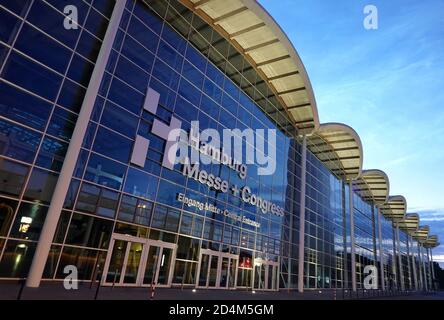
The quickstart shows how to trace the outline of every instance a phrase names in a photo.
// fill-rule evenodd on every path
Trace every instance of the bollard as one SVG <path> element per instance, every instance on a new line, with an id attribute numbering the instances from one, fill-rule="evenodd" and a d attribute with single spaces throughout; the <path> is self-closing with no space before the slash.
<path id="1" fill-rule="evenodd" d="M 94 300 L 98 300 L 97 299 L 101 286 L 101 278 L 100 276 L 97 284 L 96 292 L 95 293 Z M 100 271 L 100 266 L 98 265 L 97 267 L 98 271 L 97 273 L 101 272 Z M 97 279 L 97 274 L 94 279 L 94 283 Z"/>
<path id="2" fill-rule="evenodd" d="M 155 287 L 156 283 L 154 281 L 151 286 L 151 292 L 150 299 L 152 300 L 154 299 L 155 291 Z"/>
<path id="3" fill-rule="evenodd" d="M 112 289 L 114 289 L 115 284 L 118 271 L 117 269 L 116 269 L 113 281 Z"/>
<path id="4" fill-rule="evenodd" d="M 27 279 L 23 279 L 19 281 L 20 285 L 20 288 L 18 293 L 17 300 L 21 300 L 22 294 L 25 286 L 26 280 Z"/>

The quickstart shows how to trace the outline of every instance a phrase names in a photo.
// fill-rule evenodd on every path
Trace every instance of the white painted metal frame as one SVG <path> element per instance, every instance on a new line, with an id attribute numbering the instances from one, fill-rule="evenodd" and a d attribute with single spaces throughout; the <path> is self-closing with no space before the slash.
<path id="1" fill-rule="evenodd" d="M 126 249 L 124 260 L 119 281 L 116 285 L 130 287 L 150 287 L 152 284 L 143 284 L 143 279 L 150 247 L 160 247 L 159 256 L 162 257 L 164 248 L 171 249 L 172 251 L 172 256 L 169 269 L 167 284 L 163 285 L 156 284 L 158 283 L 159 272 L 161 265 L 161 260 L 156 260 L 156 270 L 154 274 L 154 282 L 157 287 L 169 287 L 171 286 L 176 254 L 177 246 L 176 244 L 155 240 L 119 234 L 113 234 L 112 239 L 110 242 L 109 250 L 106 259 L 104 269 L 102 276 L 101 283 L 104 286 L 110 286 L 114 283 L 105 281 L 108 273 L 110 261 L 112 256 L 115 242 L 117 240 L 125 241 L 129 244 Z M 136 283 L 132 284 L 124 283 L 125 274 L 126 272 L 131 243 L 139 243 L 143 245 L 143 249 L 138 268 L 138 271 Z"/>
<path id="2" fill-rule="evenodd" d="M 196 288 L 211 289 L 227 289 L 231 290 L 236 288 L 237 280 L 237 274 L 239 258 L 239 255 L 232 254 L 228 253 L 220 252 L 208 249 L 201 249 L 200 254 L 197 271 L 196 278 Z M 222 267 L 222 262 L 223 258 L 229 258 L 228 275 L 228 280 L 232 277 L 231 273 L 230 262 L 234 260 L 236 268 L 235 267 L 234 283 L 233 281 L 234 286 L 232 287 L 229 286 L 229 281 L 227 281 L 226 287 L 221 287 L 220 284 L 221 275 Z M 205 286 L 200 286 L 199 284 L 201 268 L 202 259 L 203 255 L 209 255 L 208 267 L 206 277 L 206 282 Z M 209 285 L 209 278 L 211 266 L 211 261 L 213 257 L 217 257 L 218 261 L 217 267 L 216 284 L 214 287 Z"/>
<path id="3" fill-rule="evenodd" d="M 259 258 L 255 258 L 254 260 L 253 277 L 253 287 L 255 290 L 268 291 L 275 291 L 279 290 L 279 262 L 266 260 Z M 256 266 L 259 266 L 259 263 L 261 268 L 265 268 L 265 279 L 262 280 L 261 277 L 259 282 L 263 281 L 264 285 L 265 284 L 263 288 L 260 287 L 258 288 L 254 286 L 254 282 L 256 270 Z M 276 287 L 268 288 L 269 278 L 269 269 L 272 268 L 272 276 L 273 278 L 273 273 L 275 277 L 274 281 L 272 278 L 272 286 L 274 285 Z M 257 263 L 258 265 L 255 264 Z"/>

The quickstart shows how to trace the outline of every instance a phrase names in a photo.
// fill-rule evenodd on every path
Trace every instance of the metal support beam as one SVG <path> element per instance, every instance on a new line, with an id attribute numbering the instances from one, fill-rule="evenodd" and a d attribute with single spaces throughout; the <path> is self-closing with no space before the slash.
<path id="1" fill-rule="evenodd" d="M 405 287 L 404 278 L 402 261 L 401 254 L 400 240 L 399 231 L 399 227 L 397 223 L 396 224 L 396 232 L 397 250 L 398 262 L 399 268 L 398 266 L 399 275 L 398 279 L 399 279 L 402 292 L 403 291 L 405 291 Z"/>
<path id="2" fill-rule="evenodd" d="M 384 292 L 385 290 L 385 285 L 384 266 L 384 261 L 383 259 L 384 255 L 382 245 L 382 235 L 381 218 L 381 214 L 380 209 L 381 208 L 377 207 L 377 214 L 378 234 L 378 238 L 380 266 L 380 274 L 381 282 L 380 280 L 381 288 Z"/>
<path id="3" fill-rule="evenodd" d="M 418 278 L 416 265 L 415 254 L 413 250 L 411 250 L 411 258 L 413 274 L 414 286 L 415 290 L 419 290 L 419 287 Z M 412 244 L 413 244 L 413 239 L 411 236 L 409 237 Z"/>
<path id="4" fill-rule="evenodd" d="M 302 145 L 301 174 L 301 180 L 300 203 L 300 215 L 299 238 L 299 245 L 298 268 L 298 291 L 302 293 L 304 290 L 304 254 L 305 242 L 304 244 L 305 236 L 305 204 L 306 182 L 306 172 L 307 150 L 307 138 L 308 137 L 304 136 Z"/>
<path id="5" fill-rule="evenodd" d="M 26 284 L 27 287 L 39 287 L 47 259 L 66 196 L 76 164 L 98 92 L 105 70 L 124 10 L 126 4 L 126 0 L 118 0 L 115 4 L 111 18 L 89 83 L 73 133 L 56 186 L 52 195 L 50 204 L 33 259 L 28 276 Z"/>
<path id="6" fill-rule="evenodd" d="M 353 196 L 353 182 L 351 179 L 349 182 L 349 205 L 350 213 L 349 211 L 350 217 L 350 228 L 351 250 L 351 267 L 352 285 L 352 289 L 355 293 L 357 291 L 356 270 L 355 244 L 355 236 L 354 217 Z"/>

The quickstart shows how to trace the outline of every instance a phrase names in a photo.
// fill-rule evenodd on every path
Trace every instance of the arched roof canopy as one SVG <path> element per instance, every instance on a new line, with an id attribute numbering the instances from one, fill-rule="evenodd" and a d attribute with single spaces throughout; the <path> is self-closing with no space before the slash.
<path id="1" fill-rule="evenodd" d="M 311 152 L 335 174 L 339 177 L 349 180 L 353 180 L 360 176 L 362 172 L 363 156 L 363 152 L 362 143 L 360 138 L 354 129 L 344 124 L 336 123 L 326 123 L 320 125 L 318 130 L 308 137 L 308 141 L 307 145 Z"/>
<path id="2" fill-rule="evenodd" d="M 419 242 L 419 243 L 424 244 L 428 237 L 429 233 L 429 226 L 427 225 L 423 225 L 425 226 L 419 226 L 418 230 L 414 232 L 413 231 L 412 237 Z"/>
<path id="3" fill-rule="evenodd" d="M 376 205 L 382 205 L 387 202 L 389 197 L 390 187 L 389 179 L 386 173 L 380 170 L 373 169 L 371 170 L 364 170 L 361 175 L 359 179 L 354 183 L 355 189 L 361 196 L 365 200 L 369 201 Z"/>
<path id="4" fill-rule="evenodd" d="M 424 247 L 429 248 L 434 248 L 440 245 L 439 241 L 438 240 L 438 236 L 436 235 L 432 235 L 427 238 L 427 239 L 423 244 Z"/>
<path id="5" fill-rule="evenodd" d="M 380 207 L 381 209 L 381 213 L 386 217 L 390 219 L 394 222 L 397 222 L 402 221 L 405 217 L 406 212 L 407 208 L 407 202 L 404 196 L 397 195 L 399 196 L 390 196 L 387 202 Z"/>
<path id="6" fill-rule="evenodd" d="M 399 221 L 398 225 L 400 229 L 405 231 L 411 235 L 418 230 L 419 226 L 419 220 L 420 222 L 419 215 L 416 213 L 408 213 L 403 220 Z"/>
<path id="7" fill-rule="evenodd" d="M 272 89 L 274 93 L 279 99 L 289 117 L 293 121 L 292 125 L 298 128 L 299 134 L 311 134 L 319 125 L 318 112 L 312 87 L 306 71 L 297 52 L 285 33 L 264 8 L 256 0 L 181 0 L 181 2 L 220 33 L 225 38 L 245 57 Z"/>

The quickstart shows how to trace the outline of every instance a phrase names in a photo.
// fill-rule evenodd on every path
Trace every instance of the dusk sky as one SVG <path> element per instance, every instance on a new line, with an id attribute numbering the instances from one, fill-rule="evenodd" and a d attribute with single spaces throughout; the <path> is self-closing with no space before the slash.
<path id="1" fill-rule="evenodd" d="M 444 243 L 444 81 L 444 0 L 414 0 L 369 1 L 355 0 L 280 0 L 259 0 L 265 9 L 269 11 L 291 40 L 305 65 L 315 93 L 321 122 L 341 122 L 352 126 L 361 137 L 364 150 L 364 169 L 381 169 L 388 174 L 390 181 L 390 195 L 405 195 L 408 205 L 408 212 L 417 212 L 420 216 L 420 224 L 430 224 L 431 234 L 439 234 L 440 242 Z M 364 10 L 365 5 L 375 5 L 378 10 L 378 30 L 365 30 L 363 23 L 365 17 Z M 434 249 L 434 259 L 444 267 L 444 245 Z"/>

